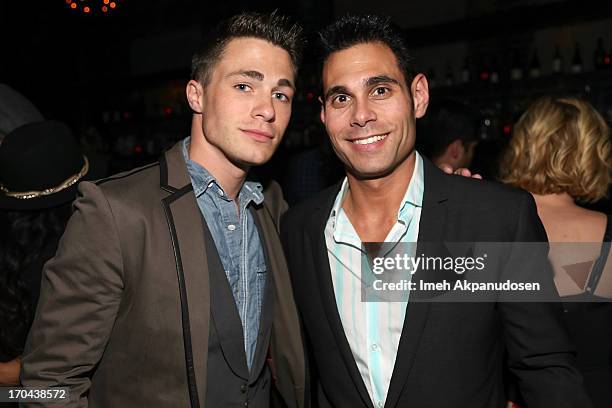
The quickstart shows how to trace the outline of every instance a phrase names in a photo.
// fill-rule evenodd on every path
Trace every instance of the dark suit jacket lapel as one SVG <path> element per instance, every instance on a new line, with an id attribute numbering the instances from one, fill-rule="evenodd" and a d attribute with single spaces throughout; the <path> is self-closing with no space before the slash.
<path id="1" fill-rule="evenodd" d="M 187 378 L 191 407 L 204 406 L 206 387 L 206 378 L 210 307 L 208 299 L 210 294 L 208 270 L 207 266 L 201 213 L 195 198 L 182 154 L 182 146 L 179 142 L 160 159 L 160 187 L 170 194 L 161 201 L 170 231 L 172 250 L 174 255 L 176 267 L 175 273 L 179 282 L 181 309 Z"/>
<path id="2" fill-rule="evenodd" d="M 356 364 L 342 325 L 336 302 L 324 233 L 326 224 L 336 197 L 342 184 L 338 184 L 334 189 L 330 189 L 330 195 L 321 200 L 312 216 L 306 242 L 311 251 L 314 261 L 316 279 L 326 316 L 347 369 L 360 396 L 366 406 L 373 407 L 371 400 Z"/>
<path id="3" fill-rule="evenodd" d="M 395 407 L 405 385 L 417 354 L 420 340 L 426 325 L 430 307 L 430 302 L 424 301 L 417 302 L 411 296 L 408 304 L 394 369 L 387 396 L 385 407 Z M 420 219 L 417 249 L 417 254 L 423 253 L 428 254 L 428 252 L 424 247 L 423 243 L 436 243 L 443 240 L 446 220 L 447 209 L 446 205 L 447 199 L 444 176 L 428 159 L 423 158 L 424 170 L 424 189 L 423 206 Z"/>
<path id="4" fill-rule="evenodd" d="M 256 349 L 251 371 L 253 373 L 259 373 L 264 363 L 267 356 L 267 352 L 269 345 L 270 334 L 276 294 L 274 288 L 273 281 L 271 283 L 272 275 L 277 272 L 270 260 L 270 256 L 269 231 L 264 229 L 258 213 L 252 206 L 250 210 L 256 225 L 265 256 L 267 272 L 266 277 L 264 301 L 263 301 Z M 251 375 L 251 380 L 255 380 L 256 376 Z"/>
<path id="5" fill-rule="evenodd" d="M 262 328 L 267 328 L 271 336 L 266 335 L 272 360 L 273 372 L 276 376 L 275 381 L 278 389 L 290 407 L 304 408 L 305 392 L 305 360 L 298 314 L 294 299 L 288 268 L 278 233 L 278 229 L 273 214 L 281 215 L 269 208 L 266 200 L 263 205 L 258 206 L 252 211 L 257 226 L 260 239 L 265 251 L 268 274 L 266 284 L 267 302 L 264 306 L 265 313 L 271 312 L 269 321 L 262 316 Z M 268 349 L 261 350 L 258 343 L 256 356 L 262 357 Z"/>

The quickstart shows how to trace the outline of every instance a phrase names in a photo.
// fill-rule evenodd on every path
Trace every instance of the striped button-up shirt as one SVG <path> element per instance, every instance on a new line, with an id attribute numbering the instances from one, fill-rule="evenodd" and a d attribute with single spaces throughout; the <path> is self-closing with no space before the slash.
<path id="1" fill-rule="evenodd" d="M 361 295 L 362 278 L 361 273 L 363 251 L 360 239 L 342 207 L 345 195 L 349 187 L 346 177 L 337 196 L 325 229 L 325 236 L 328 256 L 338 311 L 343 325 L 344 331 L 363 381 L 375 407 L 383 407 L 385 402 L 392 375 L 405 317 L 408 297 L 407 293 L 404 301 L 396 302 L 372 301 L 363 303 Z M 397 220 L 387 236 L 385 242 L 416 243 L 418 235 L 423 196 L 423 165 L 421 156 L 416 152 L 415 169 L 397 214 Z"/>

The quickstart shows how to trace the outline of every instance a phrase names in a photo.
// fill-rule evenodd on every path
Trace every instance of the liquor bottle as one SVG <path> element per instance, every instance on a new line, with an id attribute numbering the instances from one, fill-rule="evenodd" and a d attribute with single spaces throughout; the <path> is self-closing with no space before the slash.
<path id="1" fill-rule="evenodd" d="M 554 74 L 558 74 L 562 72 L 563 70 L 563 61 L 558 44 L 555 48 L 555 51 L 552 62 L 552 71 Z"/>
<path id="2" fill-rule="evenodd" d="M 485 59 L 480 59 L 479 66 L 479 72 L 478 76 L 481 82 L 485 82 L 483 83 L 489 82 L 490 74 L 488 63 Z"/>
<path id="3" fill-rule="evenodd" d="M 541 67 L 540 62 L 538 56 L 537 49 L 534 49 L 534 53 L 530 64 L 529 73 L 529 77 L 532 78 L 536 78 L 540 77 L 541 71 Z"/>
<path id="4" fill-rule="evenodd" d="M 579 44 L 576 42 L 575 46 L 574 55 L 572 61 L 571 67 L 570 69 L 571 73 L 577 74 L 582 72 L 583 68 L 582 58 L 581 57 Z"/>
<path id="5" fill-rule="evenodd" d="M 597 40 L 597 46 L 595 50 L 593 55 L 594 69 L 597 70 L 601 70 L 604 66 L 604 62 L 606 54 L 603 43 L 603 39 L 604 38 L 600 37 Z"/>
<path id="6" fill-rule="evenodd" d="M 510 79 L 513 80 L 521 80 L 523 77 L 523 70 L 521 62 L 520 53 L 518 49 L 516 49 L 513 53 L 513 59 L 512 66 L 510 72 Z"/>
<path id="7" fill-rule="evenodd" d="M 499 70 L 497 60 L 497 58 L 493 56 L 492 61 L 490 75 L 490 83 L 495 84 L 499 83 Z"/>
<path id="8" fill-rule="evenodd" d="M 448 86 L 452 86 L 454 83 L 454 79 L 452 67 L 450 61 L 447 61 L 446 65 L 445 80 L 445 85 Z"/>
<path id="9" fill-rule="evenodd" d="M 464 64 L 461 71 L 461 82 L 464 83 L 468 83 L 470 80 L 470 78 L 469 61 L 467 56 L 464 61 Z"/>

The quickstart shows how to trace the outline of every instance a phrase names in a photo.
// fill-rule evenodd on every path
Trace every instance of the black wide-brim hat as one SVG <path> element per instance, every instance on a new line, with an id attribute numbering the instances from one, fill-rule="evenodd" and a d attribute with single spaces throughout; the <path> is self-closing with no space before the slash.
<path id="1" fill-rule="evenodd" d="M 76 198 L 78 182 L 86 178 L 89 171 L 88 159 L 82 154 L 70 129 L 63 123 L 56 121 L 42 121 L 19 126 L 6 136 L 0 145 L 0 210 L 37 210 L 55 207 L 70 202 Z"/>

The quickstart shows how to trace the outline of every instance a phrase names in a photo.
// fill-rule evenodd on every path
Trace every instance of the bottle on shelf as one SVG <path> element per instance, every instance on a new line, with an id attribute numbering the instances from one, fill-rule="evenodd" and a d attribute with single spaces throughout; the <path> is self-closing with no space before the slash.
<path id="1" fill-rule="evenodd" d="M 580 47 L 578 42 L 576 42 L 574 52 L 574 54 L 571 65 L 570 70 L 571 73 L 576 74 L 581 73 L 583 70 L 583 64 L 580 51 Z"/>
<path id="2" fill-rule="evenodd" d="M 552 73 L 554 74 L 558 74 L 562 73 L 563 69 L 563 61 L 560 50 L 560 49 L 558 45 L 555 47 L 555 51 L 552 62 Z"/>
<path id="3" fill-rule="evenodd" d="M 452 86 L 454 83 L 454 79 L 452 67 L 450 61 L 447 61 L 446 65 L 445 80 L 445 85 L 448 86 Z"/>
<path id="4" fill-rule="evenodd" d="M 594 70 L 600 70 L 604 68 L 604 62 L 606 54 L 604 47 L 603 41 L 603 37 L 598 37 L 597 41 L 597 45 L 593 55 Z"/>
<path id="5" fill-rule="evenodd" d="M 467 83 L 471 80 L 470 79 L 469 60 L 467 56 L 464 61 L 464 64 L 461 71 L 461 78 L 460 78 L 462 83 Z"/>
<path id="6" fill-rule="evenodd" d="M 485 83 L 489 82 L 490 76 L 490 72 L 488 64 L 488 62 L 486 59 L 482 58 L 479 63 L 479 72 L 478 76 L 481 82 Z"/>
<path id="7" fill-rule="evenodd" d="M 515 49 L 513 53 L 512 66 L 511 65 L 510 75 L 510 79 L 514 81 L 523 79 L 523 70 L 522 66 L 520 53 L 518 49 Z"/>
<path id="8" fill-rule="evenodd" d="M 497 60 L 497 58 L 493 56 L 492 60 L 490 74 L 490 83 L 495 84 L 499 83 L 499 70 Z"/>
<path id="9" fill-rule="evenodd" d="M 541 68 L 540 61 L 538 55 L 537 49 L 534 49 L 533 57 L 532 58 L 529 69 L 529 77 L 532 78 L 536 78 L 540 77 L 541 73 Z"/>

